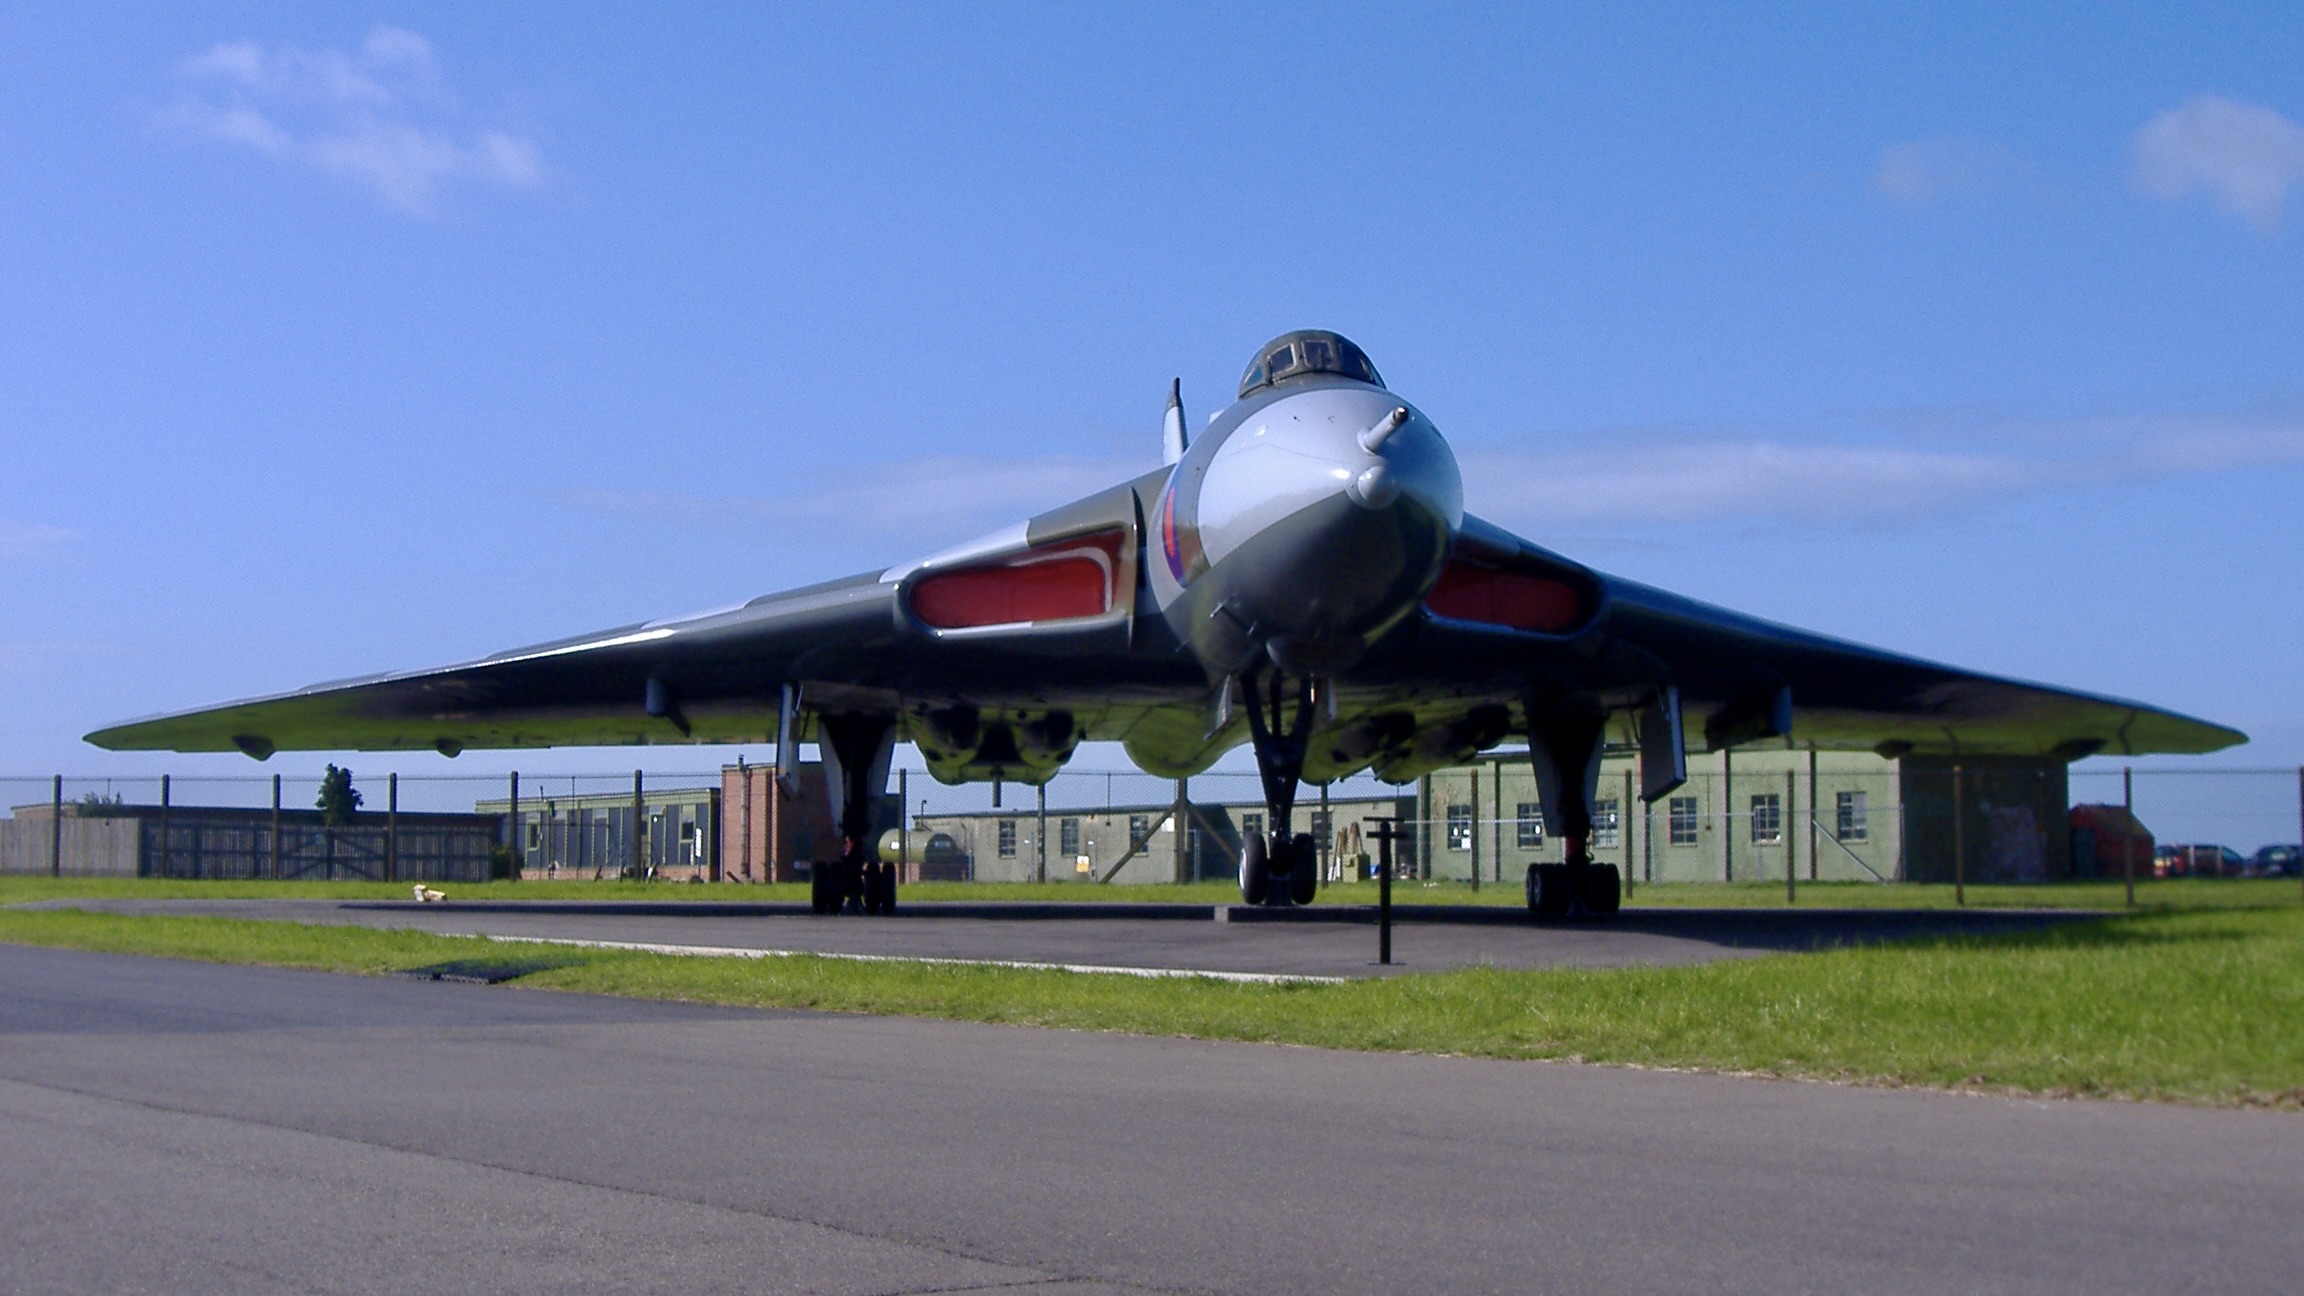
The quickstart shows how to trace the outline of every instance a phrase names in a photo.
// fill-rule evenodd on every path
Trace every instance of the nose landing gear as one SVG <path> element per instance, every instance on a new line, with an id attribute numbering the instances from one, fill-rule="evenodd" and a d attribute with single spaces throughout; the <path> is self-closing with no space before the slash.
<path id="1" fill-rule="evenodd" d="M 1294 716 L 1285 716 L 1286 685 L 1279 670 L 1240 676 L 1239 685 L 1244 700 L 1270 827 L 1269 834 L 1249 835 L 1243 843 L 1238 875 L 1244 904 L 1282 906 L 1310 904 L 1316 897 L 1319 878 L 1317 844 L 1311 835 L 1291 832 L 1296 791 L 1301 778 L 1315 711 L 1316 686 L 1308 676 L 1296 683 Z"/>

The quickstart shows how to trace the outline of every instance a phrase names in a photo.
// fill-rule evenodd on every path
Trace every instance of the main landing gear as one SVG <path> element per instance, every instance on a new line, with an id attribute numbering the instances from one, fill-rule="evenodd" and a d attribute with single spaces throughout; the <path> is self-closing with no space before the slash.
<path id="1" fill-rule="evenodd" d="M 1294 803 L 1315 712 L 1314 686 L 1309 677 L 1296 682 L 1294 715 L 1283 728 L 1287 686 L 1279 670 L 1244 675 L 1239 679 L 1271 831 L 1244 839 L 1239 868 L 1239 881 L 1244 904 L 1269 906 L 1308 905 L 1316 898 L 1319 876 L 1318 845 L 1310 834 L 1292 833 Z"/>
<path id="2" fill-rule="evenodd" d="M 1620 911 L 1623 878 L 1616 866 L 1595 863 L 1589 850 L 1604 721 L 1598 716 L 1545 716 L 1531 704 L 1530 755 L 1546 827 L 1563 839 L 1565 847 L 1563 863 L 1529 865 L 1526 875 L 1526 901 L 1531 914 L 1543 921 L 1558 921 L 1574 917 L 1606 918 Z"/>
<path id="3" fill-rule="evenodd" d="M 895 913 L 898 882 L 895 865 L 891 862 L 849 859 L 844 856 L 841 860 L 816 862 L 811 873 L 811 911 L 818 915 L 844 914 L 888 915 Z"/>
<path id="4" fill-rule="evenodd" d="M 895 730 L 892 716 L 852 715 L 824 715 L 819 720 L 820 741 L 834 817 L 841 837 L 841 858 L 817 863 L 811 869 L 811 910 L 818 915 L 848 913 L 890 915 L 896 911 L 898 878 L 895 864 L 872 859 L 871 826 L 872 810 L 885 787 Z"/>

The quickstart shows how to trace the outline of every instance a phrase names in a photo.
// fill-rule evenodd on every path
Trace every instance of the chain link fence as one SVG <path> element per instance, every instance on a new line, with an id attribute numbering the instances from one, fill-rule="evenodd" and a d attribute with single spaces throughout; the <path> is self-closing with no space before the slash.
<path id="1" fill-rule="evenodd" d="M 321 771 L 248 776 L 0 777 L 0 872 L 19 874 L 471 881 L 494 877 L 791 880 L 839 850 L 820 776 L 794 796 L 774 793 L 760 766 L 732 765 L 718 769 L 542 775 L 354 775 L 358 809 L 335 823 L 320 809 Z M 2104 875 L 2129 813 L 2152 861 L 2138 876 L 2183 872 L 2241 877 L 2295 869 L 2304 830 L 2304 770 L 2203 770 L 2002 762 L 1891 761 L 1849 754 L 1737 753 L 1732 763 L 1692 755 L 1688 783 L 1650 804 L 1640 801 L 1632 756 L 1612 753 L 1602 764 L 1592 854 L 1637 882 L 1804 881 L 2040 881 Z M 939 785 L 920 768 L 892 773 L 876 846 L 915 879 L 1131 883 L 1231 879 L 1243 837 L 1271 830 L 1254 773 L 1222 769 L 1179 783 L 1131 770 L 1068 769 L 1045 785 Z M 1516 887 L 1528 864 L 1560 861 L 1564 845 L 1546 822 L 1526 758 L 1505 753 L 1395 787 L 1366 776 L 1300 788 L 1291 831 L 1313 835 L 1326 881 L 1345 885 L 1371 876 L 1374 818 L 1399 822 L 1398 876 L 1439 883 Z"/>

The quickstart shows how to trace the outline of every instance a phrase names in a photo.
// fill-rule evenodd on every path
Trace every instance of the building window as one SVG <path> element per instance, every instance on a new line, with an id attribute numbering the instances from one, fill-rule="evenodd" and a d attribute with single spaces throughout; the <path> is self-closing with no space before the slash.
<path id="1" fill-rule="evenodd" d="M 1128 818 L 1129 843 L 1131 847 L 1140 846 L 1151 834 L 1151 816 L 1143 814 L 1131 814 Z"/>
<path id="2" fill-rule="evenodd" d="M 1468 852 L 1472 846 L 1473 822 L 1470 806 L 1465 805 L 1448 805 L 1446 809 L 1446 848 L 1452 852 Z"/>
<path id="3" fill-rule="evenodd" d="M 1540 804 L 1536 802 L 1522 802 L 1517 804 L 1516 829 L 1516 845 L 1522 849 L 1535 849 L 1543 846 L 1545 836 Z"/>
<path id="4" fill-rule="evenodd" d="M 1060 854 L 1066 856 L 1078 856 L 1081 852 L 1081 821 L 1077 818 L 1067 817 L 1060 820 Z"/>
<path id="5" fill-rule="evenodd" d="M 1843 842 L 1868 840 L 1868 817 L 1866 793 L 1862 791 L 1843 791 L 1836 794 L 1835 838 Z"/>
<path id="6" fill-rule="evenodd" d="M 1668 800 L 1668 844 L 1674 846 L 1692 846 L 1698 844 L 1699 820 L 1698 800 L 1694 797 L 1673 797 Z"/>
<path id="7" fill-rule="evenodd" d="M 1240 822 L 1243 839 L 1253 838 L 1263 836 L 1265 829 L 1265 816 L 1261 813 L 1243 813 Z"/>
<path id="8" fill-rule="evenodd" d="M 1017 828 L 1016 821 L 1012 819 L 1002 819 L 998 821 L 997 851 L 1000 858 L 1015 858 L 1017 845 Z"/>
<path id="9" fill-rule="evenodd" d="M 1611 799 L 1595 802 L 1593 846 L 1603 848 L 1619 848 L 1622 842 L 1619 801 Z"/>
<path id="10" fill-rule="evenodd" d="M 1781 794 L 1770 793 L 1751 796 L 1750 800 L 1751 816 L 1751 841 L 1755 844 L 1773 844 L 1783 840 Z"/>

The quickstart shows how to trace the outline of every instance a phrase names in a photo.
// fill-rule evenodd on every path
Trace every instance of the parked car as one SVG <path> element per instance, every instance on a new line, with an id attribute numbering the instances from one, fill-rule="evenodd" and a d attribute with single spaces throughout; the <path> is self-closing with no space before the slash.
<path id="1" fill-rule="evenodd" d="M 2159 877 L 2232 877 L 2246 875 L 2249 862 L 2231 848 L 2212 844 L 2192 844 L 2188 845 L 2164 845 L 2156 848 L 2154 872 Z"/>
<path id="2" fill-rule="evenodd" d="M 2304 871 L 2304 848 L 2297 845 L 2269 845 L 2260 848 L 2251 859 L 2249 867 L 2253 875 L 2262 877 L 2295 876 Z"/>

